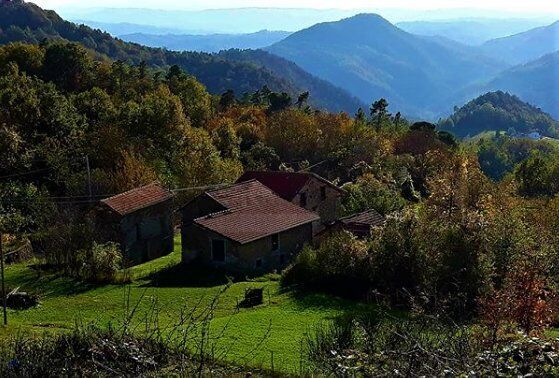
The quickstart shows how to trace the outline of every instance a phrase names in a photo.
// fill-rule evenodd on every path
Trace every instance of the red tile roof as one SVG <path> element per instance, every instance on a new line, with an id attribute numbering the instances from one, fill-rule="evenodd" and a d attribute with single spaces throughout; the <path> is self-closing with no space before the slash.
<path id="1" fill-rule="evenodd" d="M 173 197 L 172 193 L 157 183 L 154 183 L 149 185 L 131 190 L 115 196 L 105 199 L 100 202 L 122 216 L 129 214 L 141 209 L 169 200 Z"/>
<path id="2" fill-rule="evenodd" d="M 196 219 L 194 223 L 204 228 L 208 229 L 234 241 L 244 244 L 306 224 L 321 219 L 318 215 L 295 205 L 279 197 L 268 188 L 256 180 L 246 181 L 224 189 L 205 193 L 224 206 L 227 210 Z"/>
<path id="3" fill-rule="evenodd" d="M 308 172 L 291 172 L 269 171 L 248 171 L 239 178 L 237 182 L 243 182 L 251 180 L 257 180 L 272 190 L 285 200 L 292 201 L 309 180 L 314 179 L 318 180 L 338 191 L 342 192 L 344 191 L 327 180 L 315 174 Z"/>

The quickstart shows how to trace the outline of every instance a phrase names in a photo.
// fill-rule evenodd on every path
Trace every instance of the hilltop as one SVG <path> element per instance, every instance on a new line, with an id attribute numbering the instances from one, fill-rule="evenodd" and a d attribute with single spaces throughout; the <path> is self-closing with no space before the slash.
<path id="1" fill-rule="evenodd" d="M 549 114 L 545 113 L 540 109 L 525 102 L 513 95 L 500 91 L 487 93 L 471 101 L 457 110 L 447 119 L 440 123 L 441 129 L 451 132 L 460 137 L 472 136 L 489 131 L 508 131 L 513 130 L 517 133 L 524 133 L 537 132 L 542 135 L 555 138 L 559 136 L 559 122 L 553 119 Z"/>

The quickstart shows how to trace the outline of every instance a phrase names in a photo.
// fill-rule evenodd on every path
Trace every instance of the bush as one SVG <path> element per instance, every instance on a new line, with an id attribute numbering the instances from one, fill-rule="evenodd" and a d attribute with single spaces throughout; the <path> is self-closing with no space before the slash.
<path id="1" fill-rule="evenodd" d="M 118 244 L 110 242 L 109 243 L 101 244 L 94 242 L 91 248 L 78 251 L 77 256 L 77 261 L 80 267 L 78 274 L 81 279 L 93 282 L 112 282 L 115 278 L 116 275 L 122 264 L 122 256 Z"/>
<path id="2" fill-rule="evenodd" d="M 359 240 L 349 232 L 342 232 L 327 239 L 316 249 L 307 246 L 299 255 L 294 264 L 285 271 L 282 280 L 283 285 L 301 284 L 309 288 L 324 290 L 347 297 L 362 298 L 368 292 L 369 282 L 370 262 L 367 243 Z"/>
<path id="3" fill-rule="evenodd" d="M 483 341 L 469 326 L 458 326 L 445 323 L 430 317 L 419 317 L 408 319 L 389 319 L 374 313 L 347 318 L 341 318 L 317 328 L 315 333 L 307 337 L 306 354 L 317 375 L 334 376 L 374 376 L 389 377 L 453 376 L 556 376 L 559 372 L 559 362 L 556 357 L 559 351 L 559 341 L 520 337 L 516 339 L 509 339 L 486 350 Z"/>
<path id="4" fill-rule="evenodd" d="M 427 285 L 429 264 L 419 245 L 415 234 L 418 220 L 415 214 L 412 212 L 405 215 L 389 217 L 386 225 L 382 228 L 376 229 L 372 240 L 360 240 L 348 232 L 339 233 L 323 241 L 318 248 L 307 247 L 300 254 L 293 265 L 284 272 L 283 281 L 284 285 L 299 284 L 311 288 L 326 291 L 348 298 L 363 299 L 374 293 L 379 298 L 386 298 L 393 304 L 409 304 L 409 294 L 418 295 Z"/>
<path id="5" fill-rule="evenodd" d="M 35 253 L 43 257 L 47 265 L 64 271 L 64 272 L 73 276 L 77 276 L 80 269 L 81 263 L 76 260 L 76 251 L 91 248 L 94 238 L 94 228 L 92 224 L 87 222 L 78 222 L 78 214 L 70 214 L 67 219 L 57 222 L 46 229 L 31 235 L 31 242 Z"/>

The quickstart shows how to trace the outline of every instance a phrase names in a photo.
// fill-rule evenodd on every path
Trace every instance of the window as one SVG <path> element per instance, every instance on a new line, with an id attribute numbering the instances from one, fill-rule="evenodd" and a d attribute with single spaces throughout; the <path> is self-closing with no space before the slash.
<path id="1" fill-rule="evenodd" d="M 211 245 L 212 259 L 215 262 L 225 262 L 226 249 L 226 245 L 224 240 L 218 239 L 212 239 Z"/>
<path id="2" fill-rule="evenodd" d="M 272 235 L 271 239 L 272 243 L 271 242 L 272 247 L 272 249 L 271 247 L 272 252 L 278 251 L 280 247 L 280 245 L 279 234 L 274 234 L 276 235 Z"/>
<path id="3" fill-rule="evenodd" d="M 285 264 L 285 255 L 283 254 L 281 255 L 280 256 L 280 264 L 283 265 Z"/>
<path id="4" fill-rule="evenodd" d="M 326 198 L 326 187 L 321 187 L 320 190 L 321 200 L 325 200 Z"/>
<path id="5" fill-rule="evenodd" d="M 307 205 L 307 194 L 305 193 L 301 193 L 300 196 L 300 207 L 301 207 L 305 208 Z"/>
<path id="6" fill-rule="evenodd" d="M 261 258 L 257 258 L 255 264 L 256 268 L 261 268 L 262 266 L 262 260 Z"/>

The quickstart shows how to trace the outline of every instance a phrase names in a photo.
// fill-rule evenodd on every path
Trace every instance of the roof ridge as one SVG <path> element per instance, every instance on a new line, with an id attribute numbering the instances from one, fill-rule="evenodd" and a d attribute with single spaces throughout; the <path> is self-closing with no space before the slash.
<path id="1" fill-rule="evenodd" d="M 107 198 L 101 200 L 101 202 L 105 202 L 109 200 L 115 199 L 128 194 L 153 186 L 160 186 L 161 188 L 166 190 L 159 182 L 155 181 L 149 184 L 134 188 Z"/>
<path id="2" fill-rule="evenodd" d="M 115 212 L 122 216 L 127 215 L 144 208 L 158 204 L 173 198 L 174 194 L 158 182 L 156 181 L 149 184 L 129 190 L 111 197 L 101 200 L 100 203 L 106 206 Z"/>
<path id="3" fill-rule="evenodd" d="M 201 217 L 194 219 L 194 221 L 205 219 L 211 219 L 219 217 L 219 216 L 229 214 L 234 212 L 234 210 L 232 209 L 227 209 L 223 210 L 211 213 Z"/>

